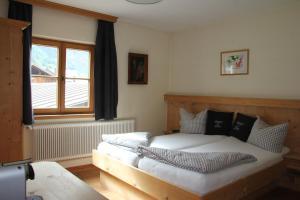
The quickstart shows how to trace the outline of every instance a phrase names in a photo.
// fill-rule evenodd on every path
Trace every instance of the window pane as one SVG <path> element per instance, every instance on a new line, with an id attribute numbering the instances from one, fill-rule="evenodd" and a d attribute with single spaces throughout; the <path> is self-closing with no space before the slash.
<path id="1" fill-rule="evenodd" d="M 55 47 L 40 45 L 33 44 L 32 47 L 31 63 L 32 65 L 32 75 L 38 75 L 53 76 L 57 76 L 58 72 L 58 53 L 59 51 L 57 47 Z"/>
<path id="2" fill-rule="evenodd" d="M 89 106 L 89 80 L 67 79 L 66 78 L 65 93 L 65 107 L 68 108 L 88 108 Z"/>
<path id="3" fill-rule="evenodd" d="M 66 52 L 66 77 L 69 78 L 89 78 L 90 76 L 90 52 L 86 50 L 82 50 L 68 49 L 67 47 Z"/>
<path id="4" fill-rule="evenodd" d="M 40 108 L 44 109 L 57 108 L 57 96 L 58 92 L 57 91 L 58 89 L 57 78 L 52 78 L 36 77 L 32 77 L 32 103 L 33 109 L 37 109 Z"/>

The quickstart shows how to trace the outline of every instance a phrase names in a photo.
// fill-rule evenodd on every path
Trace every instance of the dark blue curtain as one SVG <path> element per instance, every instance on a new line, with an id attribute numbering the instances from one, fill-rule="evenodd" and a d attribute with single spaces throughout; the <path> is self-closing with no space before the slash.
<path id="1" fill-rule="evenodd" d="M 97 120 L 102 119 L 109 120 L 113 119 L 117 117 L 118 91 L 117 61 L 115 41 L 114 30 L 114 23 L 100 20 L 98 22 L 98 29 L 97 33 L 95 50 L 94 77 L 95 118 Z"/>
<path id="2" fill-rule="evenodd" d="M 32 38 L 32 27 L 31 25 L 23 31 L 23 96 L 23 123 L 27 125 L 31 125 L 33 122 L 32 101 L 31 98 L 31 72 L 30 57 Z M 11 0 L 9 0 L 9 5 L 8 18 L 25 21 L 32 22 L 32 5 L 30 5 L 18 2 Z"/>

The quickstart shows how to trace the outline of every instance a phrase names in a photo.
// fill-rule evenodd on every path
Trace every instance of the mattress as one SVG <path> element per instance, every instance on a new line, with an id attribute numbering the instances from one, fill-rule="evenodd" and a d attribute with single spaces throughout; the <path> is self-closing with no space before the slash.
<path id="1" fill-rule="evenodd" d="M 272 153 L 244 142 L 232 137 L 226 137 L 228 138 L 216 142 L 189 148 L 181 149 L 182 151 L 191 152 L 239 152 L 253 154 L 258 160 L 255 162 L 249 163 L 227 168 L 213 173 L 203 174 L 179 168 L 172 166 L 147 158 L 140 159 L 138 166 L 141 170 L 145 171 L 166 181 L 190 191 L 194 192 L 200 195 L 203 195 L 209 192 L 231 183 L 243 177 L 250 175 L 267 168 L 281 161 L 282 161 L 282 155 L 288 152 L 286 146 L 281 154 Z"/>
<path id="2" fill-rule="evenodd" d="M 153 138 L 150 144 L 150 147 L 162 148 L 167 149 L 178 150 L 187 148 L 195 146 L 198 146 L 215 142 L 225 139 L 228 136 L 220 135 L 213 135 L 195 134 L 179 133 L 175 133 L 177 134 L 162 135 L 153 137 Z"/>

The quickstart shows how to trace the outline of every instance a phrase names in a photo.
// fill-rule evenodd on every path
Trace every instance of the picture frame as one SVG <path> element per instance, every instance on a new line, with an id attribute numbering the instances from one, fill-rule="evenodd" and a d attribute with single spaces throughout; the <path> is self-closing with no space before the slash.
<path id="1" fill-rule="evenodd" d="M 223 75 L 248 75 L 249 73 L 249 49 L 243 49 L 239 50 L 229 51 L 224 51 L 220 53 L 221 59 L 220 74 Z"/>
<path id="2" fill-rule="evenodd" d="M 128 55 L 128 84 L 148 84 L 148 55 L 144 54 L 130 53 Z"/>

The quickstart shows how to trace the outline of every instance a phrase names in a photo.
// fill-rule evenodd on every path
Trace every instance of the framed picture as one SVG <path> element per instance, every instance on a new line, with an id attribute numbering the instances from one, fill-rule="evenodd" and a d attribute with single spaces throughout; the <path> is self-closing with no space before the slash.
<path id="1" fill-rule="evenodd" d="M 147 84 L 148 82 L 148 55 L 142 54 L 129 53 L 128 56 L 128 84 Z"/>
<path id="2" fill-rule="evenodd" d="M 249 49 L 241 49 L 243 50 L 227 51 L 221 52 L 221 75 L 245 75 L 249 73 Z"/>

